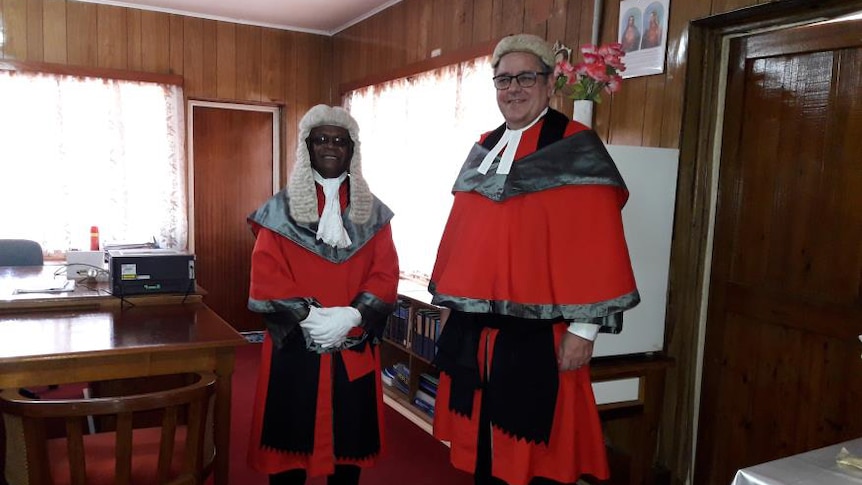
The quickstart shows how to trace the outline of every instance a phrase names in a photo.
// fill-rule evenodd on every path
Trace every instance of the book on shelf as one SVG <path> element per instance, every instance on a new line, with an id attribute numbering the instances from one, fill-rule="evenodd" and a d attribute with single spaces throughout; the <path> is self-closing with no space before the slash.
<path id="1" fill-rule="evenodd" d="M 422 400 L 418 398 L 414 398 L 413 403 L 414 406 L 427 415 L 432 418 L 434 417 L 434 406 L 429 404 Z"/>
<path id="2" fill-rule="evenodd" d="M 436 397 L 439 379 L 426 373 L 422 373 L 424 374 L 420 374 L 418 382 L 418 388 L 433 397 Z"/>
<path id="3" fill-rule="evenodd" d="M 429 361 L 433 360 L 435 354 L 437 337 L 439 336 L 441 323 L 441 312 L 436 310 L 422 308 L 415 312 L 412 324 L 412 329 L 411 350 L 421 357 Z"/>
<path id="4" fill-rule="evenodd" d="M 403 299 L 399 299 L 392 314 L 389 316 L 388 323 L 384 331 L 384 336 L 390 340 L 406 347 L 408 342 L 408 324 L 410 304 Z"/>
<path id="5" fill-rule="evenodd" d="M 432 396 L 420 389 L 416 391 L 414 399 L 423 401 L 426 404 L 433 408 L 436 402 L 436 397 Z"/>
<path id="6" fill-rule="evenodd" d="M 407 396 L 409 393 L 410 369 L 404 364 L 399 362 L 389 367 L 383 368 L 381 379 L 385 382 L 391 382 L 390 386 L 398 390 Z"/>

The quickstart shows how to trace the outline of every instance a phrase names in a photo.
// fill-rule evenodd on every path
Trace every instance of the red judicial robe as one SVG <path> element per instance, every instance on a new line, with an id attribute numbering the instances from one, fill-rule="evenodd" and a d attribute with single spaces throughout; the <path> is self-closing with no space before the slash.
<path id="1" fill-rule="evenodd" d="M 455 198 L 443 236 L 429 287 L 435 302 L 467 315 L 484 315 L 521 326 L 551 322 L 551 332 L 539 352 L 546 360 L 556 353 L 569 321 L 606 323 L 606 331 L 618 332 L 621 328 L 608 323 L 617 314 L 639 302 L 622 227 L 621 210 L 628 192 L 596 133 L 552 110 L 541 120 L 523 133 L 511 171 L 507 178 L 495 174 L 496 161 L 487 175 L 478 174 L 475 169 L 494 142 L 486 139 L 503 133 L 501 129 L 484 135 L 464 165 L 453 190 Z M 554 418 L 544 439 L 492 422 L 492 475 L 512 485 L 527 485 L 532 477 L 541 476 L 569 484 L 585 473 L 604 480 L 609 474 L 601 428 L 587 366 L 560 374 L 551 402 Z M 471 410 L 458 412 L 449 405 L 453 376 L 442 372 L 435 410 L 434 435 L 451 443 L 451 461 L 455 467 L 471 473 L 476 469 L 477 439 L 483 390 L 473 390 Z M 483 325 L 475 351 L 478 368 L 490 371 L 501 330 Z M 509 416 L 518 416 L 535 411 L 508 409 Z M 559 125 L 557 135 L 547 133 L 553 132 L 552 122 Z M 441 339 L 439 360 L 445 349 Z M 508 402 L 497 406 L 517 406 Z"/>
<path id="2" fill-rule="evenodd" d="M 373 465 L 383 446 L 382 428 L 383 408 L 379 355 L 373 343 L 331 353 L 316 353 L 306 349 L 302 338 L 292 340 L 295 344 L 280 350 L 275 349 L 272 337 L 268 332 L 264 338 L 247 461 L 253 469 L 270 474 L 297 468 L 305 469 L 310 476 L 333 474 L 335 464 Z M 283 190 L 248 218 L 257 239 L 253 250 L 249 308 L 265 313 L 283 303 L 302 298 L 314 298 L 322 307 L 347 306 L 360 294 L 393 305 L 397 296 L 398 264 L 389 224 L 392 213 L 375 197 L 372 220 L 366 226 L 356 227 L 346 217 L 349 181 L 345 181 L 339 190 L 344 223 L 353 242 L 349 248 L 336 250 L 315 239 L 316 225 L 303 225 L 292 220 L 288 214 L 289 199 Z M 292 406 L 302 396 L 312 398 L 310 407 Z M 304 422 L 308 424 L 308 436 L 293 437 Z M 324 202 L 321 186 L 317 185 L 319 214 Z M 283 380 L 294 381 L 288 393 L 279 388 Z M 365 444 L 338 443 L 340 436 Z M 354 390 L 350 387 L 361 380 L 366 383 Z M 347 373 L 338 385 L 340 373 Z M 363 332 L 358 327 L 350 335 Z"/>

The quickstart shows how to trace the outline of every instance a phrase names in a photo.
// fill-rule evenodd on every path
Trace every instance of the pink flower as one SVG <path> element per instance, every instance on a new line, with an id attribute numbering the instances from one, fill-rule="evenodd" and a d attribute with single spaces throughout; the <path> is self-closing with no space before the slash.
<path id="1" fill-rule="evenodd" d="M 613 55 L 608 55 L 604 57 L 604 63 L 620 72 L 625 71 L 625 66 L 622 61 L 621 56 Z"/>
<path id="2" fill-rule="evenodd" d="M 622 79 L 620 75 L 611 76 L 607 84 L 604 89 L 610 94 L 616 93 L 616 92 L 620 91 L 622 83 Z"/>
<path id="3" fill-rule="evenodd" d="M 602 63 L 604 59 L 600 55 L 592 53 L 584 53 L 583 58 L 584 56 L 584 62 L 588 64 L 598 63 Z"/>
<path id="4" fill-rule="evenodd" d="M 623 61 L 625 54 L 620 43 L 616 42 L 597 46 L 589 44 L 581 46 L 582 61 L 573 65 L 570 58 L 557 63 L 554 68 L 555 90 L 560 90 L 569 98 L 578 100 L 582 99 L 601 102 L 601 91 L 612 94 L 620 91 L 622 84 L 622 78 L 619 73 L 625 71 L 625 65 Z M 558 42 L 554 49 L 571 51 Z"/>
<path id="5" fill-rule="evenodd" d="M 571 65 L 568 61 L 561 61 L 556 64 L 554 71 L 554 78 L 557 79 L 561 77 L 561 76 L 565 78 L 565 84 L 571 84 L 577 81 L 577 76 L 575 71 L 575 67 Z"/>
<path id="6" fill-rule="evenodd" d="M 607 82 L 610 78 L 607 73 L 607 69 L 605 65 L 601 63 L 596 63 L 592 64 L 586 64 L 586 72 L 589 77 L 598 82 Z"/>
<path id="7" fill-rule="evenodd" d="M 621 57 L 624 53 L 621 43 L 615 42 L 614 43 L 604 44 L 598 49 L 598 53 L 604 57 L 611 56 Z"/>

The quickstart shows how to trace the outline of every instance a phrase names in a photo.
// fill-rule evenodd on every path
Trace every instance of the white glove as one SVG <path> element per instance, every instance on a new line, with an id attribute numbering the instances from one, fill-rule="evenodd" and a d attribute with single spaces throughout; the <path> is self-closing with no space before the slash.
<path id="1" fill-rule="evenodd" d="M 337 347 L 344 342 L 350 330 L 361 323 L 361 315 L 357 309 L 350 306 L 346 307 L 310 308 L 309 316 L 299 324 L 306 330 L 314 342 L 324 348 Z"/>

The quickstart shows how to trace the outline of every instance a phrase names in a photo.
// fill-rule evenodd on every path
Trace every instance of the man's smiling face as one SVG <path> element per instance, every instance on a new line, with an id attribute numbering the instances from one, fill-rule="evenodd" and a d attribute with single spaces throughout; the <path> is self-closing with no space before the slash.
<path id="1" fill-rule="evenodd" d="M 336 178 L 349 169 L 350 162 L 353 154 L 353 145 L 348 130 L 339 126 L 323 125 L 312 129 L 307 140 L 307 145 L 312 166 L 323 178 Z"/>
<path id="2" fill-rule="evenodd" d="M 522 87 L 514 78 L 507 89 L 498 90 L 496 95 L 498 106 L 509 129 L 520 129 L 532 122 L 549 104 L 549 100 L 553 93 L 553 84 L 549 79 L 549 75 L 538 75 L 535 84 L 529 87 Z M 514 76 L 526 72 L 543 72 L 545 69 L 538 57 L 534 54 L 523 52 L 512 52 L 502 56 L 494 74 Z"/>

